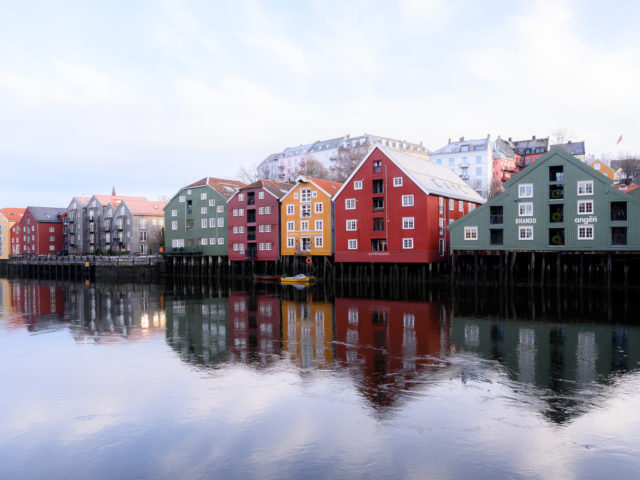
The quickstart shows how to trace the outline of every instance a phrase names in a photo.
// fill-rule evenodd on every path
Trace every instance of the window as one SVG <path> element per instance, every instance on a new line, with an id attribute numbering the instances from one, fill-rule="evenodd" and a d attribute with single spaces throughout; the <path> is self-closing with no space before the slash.
<path id="1" fill-rule="evenodd" d="M 207 198 L 207 193 L 201 193 L 200 198 L 202 200 L 206 200 Z"/>
<path id="2" fill-rule="evenodd" d="M 205 218 L 201 219 L 201 228 L 207 228 L 207 220 L 208 219 Z"/>
<path id="3" fill-rule="evenodd" d="M 482 174 L 482 167 L 477 167 L 476 170 L 476 174 L 477 176 L 481 176 Z"/>
<path id="4" fill-rule="evenodd" d="M 179 196 L 179 202 L 180 202 L 184 203 L 186 199 L 187 198 L 183 195 Z"/>
<path id="5" fill-rule="evenodd" d="M 209 218 L 209 226 L 210 228 L 214 228 L 216 225 L 216 218 Z"/>
<path id="6" fill-rule="evenodd" d="M 316 231 L 322 231 L 323 229 L 323 221 L 321 220 L 316 220 L 314 226 Z"/>
<path id="7" fill-rule="evenodd" d="M 531 202 L 522 202 L 518 204 L 519 208 L 519 216 L 533 216 L 533 203 Z"/>
<path id="8" fill-rule="evenodd" d="M 264 199 L 264 193 L 263 191 L 259 191 L 258 194 L 258 199 Z"/>
<path id="9" fill-rule="evenodd" d="M 480 155 L 476 155 L 475 160 L 476 160 L 476 164 L 481 164 L 482 162 L 482 157 Z"/>
<path id="10" fill-rule="evenodd" d="M 382 179 L 374 179 L 372 185 L 372 193 L 376 194 L 380 194 L 384 192 L 384 183 Z"/>
<path id="11" fill-rule="evenodd" d="M 357 220 L 353 219 L 351 220 L 346 220 L 346 230 L 349 231 L 356 231 L 357 229 Z"/>
<path id="12" fill-rule="evenodd" d="M 305 231 L 309 231 L 309 221 L 304 220 L 300 222 L 300 230 L 304 232 Z"/>
<path id="13" fill-rule="evenodd" d="M 238 200 L 240 201 L 244 201 L 244 195 L 245 194 L 241 193 L 239 194 L 238 195 Z"/>
<path id="14" fill-rule="evenodd" d="M 617 202 L 611 202 L 611 221 L 627 221 L 627 202 L 623 201 Z"/>
<path id="15" fill-rule="evenodd" d="M 442 197 L 438 197 L 439 201 L 439 215 L 444 215 L 444 198 Z"/>
<path id="16" fill-rule="evenodd" d="M 55 236 L 49 236 L 49 240 L 50 242 L 54 242 L 55 240 Z"/>
<path id="17" fill-rule="evenodd" d="M 413 249 L 413 238 L 403 238 L 403 249 Z"/>
<path id="18" fill-rule="evenodd" d="M 55 250 L 55 246 L 54 245 L 50 245 L 49 247 L 49 251 L 53 251 Z"/>
<path id="19" fill-rule="evenodd" d="M 394 177 L 393 180 L 393 185 L 394 187 L 398 187 L 403 186 L 403 177 Z"/>
<path id="20" fill-rule="evenodd" d="M 380 161 L 374 161 L 373 164 L 373 173 L 382 173 L 382 162 Z"/>
<path id="21" fill-rule="evenodd" d="M 453 167 L 455 163 L 455 159 L 453 158 L 449 158 L 449 166 L 452 167 Z"/>
<path id="22" fill-rule="evenodd" d="M 171 216 L 173 217 L 177 217 L 177 211 L 178 210 L 174 209 L 172 210 L 171 211 Z"/>
<path id="23" fill-rule="evenodd" d="M 533 240 L 533 227 L 531 226 L 519 226 L 518 229 L 519 235 L 519 240 Z"/>
<path id="24" fill-rule="evenodd" d="M 454 210 L 455 207 L 454 204 L 455 203 L 453 199 L 449 199 L 449 209 L 450 211 Z"/>
<path id="25" fill-rule="evenodd" d="M 218 245 L 224 245 L 224 238 L 222 237 L 218 237 L 218 242 L 217 240 Z"/>
<path id="26" fill-rule="evenodd" d="M 591 180 L 589 181 L 578 181 L 577 184 L 577 194 L 580 195 L 593 195 L 593 181 Z"/>
<path id="27" fill-rule="evenodd" d="M 209 240 L 209 244 L 212 245 L 216 245 L 216 238 L 210 238 Z"/>
<path id="28" fill-rule="evenodd" d="M 462 213 L 464 212 L 464 202 L 460 200 L 459 201 L 459 212 Z"/>
<path id="29" fill-rule="evenodd" d="M 311 217 L 311 205 L 309 204 L 301 204 L 301 218 L 307 218 Z"/>
<path id="30" fill-rule="evenodd" d="M 311 189 L 309 188 L 302 188 L 300 192 L 300 201 L 303 202 L 310 202 L 311 200 Z"/>
<path id="31" fill-rule="evenodd" d="M 358 247 L 358 243 L 357 239 L 349 239 L 348 242 L 348 249 L 351 250 L 356 250 Z"/>
<path id="32" fill-rule="evenodd" d="M 356 207 L 356 202 L 355 198 L 347 198 L 349 199 L 345 199 L 345 209 L 349 209 L 349 210 L 357 208 Z"/>
<path id="33" fill-rule="evenodd" d="M 217 213 L 224 213 L 224 207 L 223 205 L 219 205 L 217 208 Z"/>
<path id="34" fill-rule="evenodd" d="M 295 214 L 295 206 L 296 205 L 288 204 L 286 208 L 286 214 L 290 216 Z"/>
<path id="35" fill-rule="evenodd" d="M 468 152 L 469 150 L 469 145 L 461 145 L 460 151 L 463 152 Z"/>
<path id="36" fill-rule="evenodd" d="M 384 210 L 384 197 L 374 197 L 373 200 L 373 211 L 380 211 Z"/>
<path id="37" fill-rule="evenodd" d="M 209 199 L 208 205 L 211 206 L 215 206 L 215 199 Z"/>
<path id="38" fill-rule="evenodd" d="M 239 210 L 237 209 L 233 209 L 232 212 L 232 216 L 239 216 Z"/>
<path id="39" fill-rule="evenodd" d="M 265 225 L 265 232 L 271 232 L 271 226 L 272 225 L 269 224 Z"/>
<path id="40" fill-rule="evenodd" d="M 362 190 L 363 186 L 363 182 L 360 180 L 356 181 L 355 180 L 353 184 L 354 190 Z"/>
<path id="41" fill-rule="evenodd" d="M 611 227 L 611 241 L 612 245 L 627 245 L 627 227 Z"/>
<path id="42" fill-rule="evenodd" d="M 207 213 L 207 207 L 205 206 L 203 207 L 201 207 L 201 214 L 202 214 L 206 215 Z"/>
<path id="43" fill-rule="evenodd" d="M 563 215 L 563 205 L 561 204 L 551 204 L 550 206 L 549 204 L 550 218 L 550 222 L 553 223 L 557 223 L 562 222 L 564 218 Z"/>
<path id="44" fill-rule="evenodd" d="M 270 206 L 266 206 L 265 209 L 265 213 L 266 215 L 270 215 L 271 213 L 271 208 Z"/>
<path id="45" fill-rule="evenodd" d="M 55 231 L 55 228 L 52 226 L 49 227 L 49 232 L 52 233 Z"/>
<path id="46" fill-rule="evenodd" d="M 402 228 L 406 230 L 410 229 L 414 229 L 414 217 L 403 217 L 402 220 Z"/>
<path id="47" fill-rule="evenodd" d="M 443 218 L 439 218 L 439 235 L 442 236 L 444 235 L 444 223 L 445 219 Z"/>
<path id="48" fill-rule="evenodd" d="M 238 226 L 233 226 L 232 231 L 233 234 L 238 234 Z"/>
<path id="49" fill-rule="evenodd" d="M 295 239 L 290 237 L 287 237 L 287 247 L 290 248 L 294 248 L 295 246 Z"/>
<path id="50" fill-rule="evenodd" d="M 554 185 L 550 185 L 549 188 L 549 198 L 553 200 L 560 200 L 564 198 L 564 188 L 563 184 L 556 184 Z"/>
<path id="51" fill-rule="evenodd" d="M 264 213 L 264 207 L 259 207 L 258 211 L 258 215 L 263 215 Z"/>
<path id="52" fill-rule="evenodd" d="M 315 247 L 323 248 L 323 237 L 315 237 Z"/>
<path id="53" fill-rule="evenodd" d="M 475 210 L 475 204 L 472 203 L 468 203 L 468 210 L 467 208 L 468 213 L 469 213 L 474 210 Z"/>
<path id="54" fill-rule="evenodd" d="M 178 222 L 176 221 L 172 221 L 171 224 L 171 229 L 174 230 L 174 231 L 178 229 Z"/>
<path id="55" fill-rule="evenodd" d="M 478 227 L 476 226 L 473 226 L 469 227 L 464 227 L 464 239 L 467 240 L 477 240 L 478 238 Z"/>
<path id="56" fill-rule="evenodd" d="M 208 245 L 208 238 L 202 238 L 201 240 L 201 244 L 202 246 L 207 245 Z"/>
<path id="57" fill-rule="evenodd" d="M 380 251 L 387 251 L 387 240 L 385 239 L 372 239 L 371 242 L 371 251 L 377 252 Z"/>
<path id="58" fill-rule="evenodd" d="M 259 225 L 259 229 L 258 227 L 259 232 L 263 233 L 264 231 L 264 225 Z"/>
<path id="59" fill-rule="evenodd" d="M 315 202 L 314 205 L 314 209 L 315 213 L 323 213 L 323 203 L 321 202 Z"/>
<path id="60" fill-rule="evenodd" d="M 373 231 L 384 231 L 384 228 L 385 222 L 384 218 L 374 218 L 373 221 Z"/>
<path id="61" fill-rule="evenodd" d="M 592 240 L 594 237 L 594 226 L 592 225 L 578 225 L 578 240 Z"/>
<path id="62" fill-rule="evenodd" d="M 563 166 L 550 166 L 549 169 L 549 181 L 554 182 L 559 182 L 563 181 Z"/>
<path id="63" fill-rule="evenodd" d="M 518 187 L 518 197 L 521 198 L 532 198 L 533 196 L 533 184 L 519 184 Z"/>
<path id="64" fill-rule="evenodd" d="M 287 224 L 287 231 L 295 231 L 295 222 L 291 221 L 288 221 Z"/>
<path id="65" fill-rule="evenodd" d="M 553 246 L 561 246 L 565 244 L 564 228 L 549 228 L 549 244 Z"/>
<path id="66" fill-rule="evenodd" d="M 218 217 L 217 220 L 217 226 L 220 227 L 224 227 L 224 217 Z"/>
<path id="67" fill-rule="evenodd" d="M 582 215 L 587 214 L 593 214 L 593 200 L 578 200 L 578 214 Z"/>
<path id="68" fill-rule="evenodd" d="M 409 206 L 413 206 L 414 204 L 414 196 L 412 195 L 403 195 L 402 198 L 402 206 L 404 207 Z"/>

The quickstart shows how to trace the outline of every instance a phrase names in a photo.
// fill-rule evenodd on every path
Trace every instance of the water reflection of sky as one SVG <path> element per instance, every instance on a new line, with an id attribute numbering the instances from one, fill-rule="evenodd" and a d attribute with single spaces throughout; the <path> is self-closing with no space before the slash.
<path id="1" fill-rule="evenodd" d="M 166 314 L 166 335 L 142 335 L 138 330 L 154 330 L 148 323 L 125 319 L 109 324 L 97 310 L 95 318 L 70 316 L 66 309 L 58 328 L 29 329 L 33 314 L 18 311 L 3 301 L 0 319 L 0 377 L 3 382 L 0 410 L 0 478 L 110 478 L 305 477 L 448 478 L 506 477 L 545 478 L 604 478 L 637 476 L 640 386 L 637 367 L 616 370 L 612 346 L 616 326 L 598 325 L 573 331 L 565 323 L 564 350 L 576 352 L 595 344 L 596 377 L 566 364 L 567 383 L 583 388 L 568 392 L 582 397 L 586 388 L 591 394 L 576 413 L 559 423 L 549 416 L 550 374 L 543 374 L 543 340 L 556 338 L 548 332 L 558 325 L 522 323 L 503 324 L 502 336 L 491 329 L 496 320 L 452 316 L 446 302 L 425 303 L 372 302 L 344 299 L 315 306 L 294 299 L 278 298 L 266 293 L 263 300 L 239 291 L 227 297 L 201 299 L 167 295 L 158 287 L 147 287 L 150 319 L 158 308 Z M 626 358 L 631 363 L 635 346 L 635 327 L 627 326 Z M 79 332 L 92 336 L 122 339 L 118 343 L 78 342 Z M 67 305 L 71 291 L 79 294 L 74 285 L 60 284 Z M 114 298 L 122 290 L 96 290 L 96 295 Z M 143 294 L 137 293 L 131 311 L 142 310 Z M 594 339 L 578 340 L 580 332 L 594 332 Z M 532 358 L 530 332 L 533 328 L 535 351 Z"/>

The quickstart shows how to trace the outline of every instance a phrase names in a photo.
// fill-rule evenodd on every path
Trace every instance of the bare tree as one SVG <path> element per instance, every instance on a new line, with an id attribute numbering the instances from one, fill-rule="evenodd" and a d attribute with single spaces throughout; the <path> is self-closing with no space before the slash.
<path id="1" fill-rule="evenodd" d="M 618 159 L 611 161 L 610 165 L 614 170 L 621 169 L 623 174 L 623 181 L 627 184 L 636 183 L 640 182 L 640 155 L 627 153 L 619 155 Z"/>
<path id="2" fill-rule="evenodd" d="M 562 144 L 566 143 L 569 139 L 568 131 L 566 127 L 558 127 L 552 130 L 551 135 L 552 144 Z"/>
<path id="3" fill-rule="evenodd" d="M 504 187 L 503 189 L 502 182 L 498 179 L 493 179 L 491 183 L 489 188 L 487 200 L 491 200 L 493 198 L 497 196 L 504 191 Z"/>
<path id="4" fill-rule="evenodd" d="M 149 253 L 158 253 L 160 247 L 163 247 L 165 242 L 164 233 L 164 226 L 163 228 L 153 230 L 148 233 L 147 243 L 148 245 Z"/>
<path id="5" fill-rule="evenodd" d="M 321 162 L 312 158 L 304 158 L 300 163 L 296 171 L 296 176 L 300 175 L 323 179 L 327 179 L 329 175 L 328 174 L 328 170 L 323 166 Z"/>
<path id="6" fill-rule="evenodd" d="M 363 148 L 360 149 L 356 148 L 348 148 L 340 147 L 338 151 L 338 155 L 336 163 L 336 169 L 333 171 L 332 180 L 339 182 L 343 182 L 350 176 L 353 171 L 359 164 L 367 153 L 367 149 Z"/>
<path id="7" fill-rule="evenodd" d="M 257 161 L 252 163 L 241 167 L 237 172 L 236 177 L 243 182 L 249 184 L 254 182 L 259 179 L 258 170 L 258 165 Z"/>

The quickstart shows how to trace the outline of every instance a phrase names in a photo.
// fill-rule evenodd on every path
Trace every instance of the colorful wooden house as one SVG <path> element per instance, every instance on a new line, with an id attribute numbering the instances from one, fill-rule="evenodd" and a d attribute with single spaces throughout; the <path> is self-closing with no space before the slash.
<path id="1" fill-rule="evenodd" d="M 500 250 L 505 251 L 560 251 L 564 252 L 589 251 L 621 251 L 640 250 L 640 201 L 612 187 L 610 179 L 582 162 L 562 149 L 552 147 L 551 151 L 504 184 L 504 192 L 450 226 L 452 251 Z"/>
<path id="2" fill-rule="evenodd" d="M 269 180 L 259 180 L 242 188 L 229 199 L 228 203 L 229 219 L 228 224 L 229 246 L 229 260 L 234 261 L 278 261 L 280 253 L 280 199 L 286 195 L 293 185 Z"/>
<path id="3" fill-rule="evenodd" d="M 612 181 L 615 179 L 615 170 L 613 169 L 605 163 L 600 160 L 594 160 L 590 165 L 593 169 L 606 176 Z"/>
<path id="4" fill-rule="evenodd" d="M 11 254 L 13 253 L 11 231 L 14 225 L 19 223 L 25 211 L 25 208 L 4 208 L 0 210 L 0 259 L 8 259 Z"/>
<path id="5" fill-rule="evenodd" d="M 10 235 L 11 255 L 19 255 L 22 253 L 21 244 L 21 237 L 22 239 L 21 231 L 20 222 L 16 222 L 11 228 L 10 231 Z"/>
<path id="6" fill-rule="evenodd" d="M 224 256 L 228 255 L 227 200 L 246 184 L 242 182 L 218 178 L 206 177 L 179 190 L 165 206 L 165 252 L 174 254 L 191 253 L 212 256 Z"/>
<path id="7" fill-rule="evenodd" d="M 485 201 L 473 189 L 448 168 L 417 155 L 375 146 L 356 168 L 334 197 L 335 239 L 335 262 L 342 262 L 430 263 L 444 261 L 448 251 L 448 238 L 446 225 L 468 213 Z"/>
<path id="8" fill-rule="evenodd" d="M 283 256 L 300 254 L 316 256 L 331 256 L 333 252 L 333 231 L 332 198 L 340 188 L 340 183 L 309 177 L 300 176 L 296 180 L 294 186 L 281 200 L 281 252 Z"/>
<path id="9" fill-rule="evenodd" d="M 30 206 L 26 210 L 19 224 L 21 254 L 34 254 L 43 255 L 56 253 L 63 249 L 64 245 L 64 228 L 62 219 L 65 213 L 65 208 L 36 207 Z"/>

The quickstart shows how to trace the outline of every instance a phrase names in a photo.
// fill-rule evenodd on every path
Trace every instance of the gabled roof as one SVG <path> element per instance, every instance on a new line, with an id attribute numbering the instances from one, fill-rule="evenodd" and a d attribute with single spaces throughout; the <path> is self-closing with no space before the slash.
<path id="1" fill-rule="evenodd" d="M 28 206 L 27 209 L 38 223 L 62 223 L 58 216 L 65 212 L 65 208 L 40 207 L 34 206 Z"/>
<path id="2" fill-rule="evenodd" d="M 585 155 L 585 141 L 578 142 L 574 142 L 570 141 L 563 144 L 557 144 L 552 146 L 557 147 L 562 149 L 568 153 L 572 155 Z"/>
<path id="3" fill-rule="evenodd" d="M 145 199 L 137 200 L 124 200 L 121 205 L 125 205 L 129 210 L 133 216 L 155 216 L 164 217 L 164 213 L 163 210 L 166 205 L 166 202 L 154 201 L 150 201 Z"/>
<path id="4" fill-rule="evenodd" d="M 543 148 L 544 152 L 548 151 L 549 140 L 548 136 L 544 138 L 535 138 L 524 140 L 516 140 L 512 141 L 513 147 L 515 152 L 519 155 L 529 155 L 525 153 L 526 148 L 531 150 L 530 154 L 531 153 L 535 153 L 535 148 Z"/>
<path id="5" fill-rule="evenodd" d="M 305 176 L 300 175 L 295 181 L 293 185 L 290 189 L 281 199 L 282 200 L 290 194 L 301 183 L 307 182 L 313 184 L 314 186 L 322 191 L 331 198 L 337 193 L 342 185 L 341 183 Z"/>
<path id="6" fill-rule="evenodd" d="M 270 180 L 261 179 L 257 181 L 245 186 L 239 190 L 244 190 L 256 188 L 263 188 L 273 195 L 276 198 L 280 199 L 286 195 L 294 184 L 289 183 L 279 182 Z"/>
<path id="7" fill-rule="evenodd" d="M 96 198 L 102 206 L 106 206 L 110 204 L 116 208 L 122 201 L 131 200 L 147 200 L 143 197 L 125 196 L 121 196 L 103 195 L 97 194 L 92 196 L 90 200 Z"/>
<path id="8" fill-rule="evenodd" d="M 80 208 L 84 207 L 89 203 L 90 197 L 78 196 L 74 197 L 73 197 L 69 204 L 69 208 L 74 202 L 75 201 Z"/>
<path id="9" fill-rule="evenodd" d="M 210 177 L 206 177 L 181 189 L 203 186 L 208 186 L 224 197 L 226 201 L 237 192 L 237 190 L 245 186 L 246 184 L 240 181 Z"/>
<path id="10" fill-rule="evenodd" d="M 16 222 L 20 221 L 26 210 L 25 208 L 4 208 L 0 210 L 0 214 L 7 220 L 11 222 Z"/>
<path id="11" fill-rule="evenodd" d="M 471 139 L 452 142 L 445 146 L 431 153 L 434 155 L 449 153 L 458 153 L 462 151 L 461 148 L 464 144 L 469 146 L 469 152 L 475 151 L 479 151 L 488 150 L 489 138 L 484 138 L 482 139 Z"/>
<path id="12" fill-rule="evenodd" d="M 393 162 L 420 188 L 428 195 L 432 194 L 449 198 L 479 203 L 486 202 L 483 198 L 450 169 L 425 158 L 421 155 L 375 145 L 352 173 L 333 198 L 336 198 L 377 148 Z"/>

